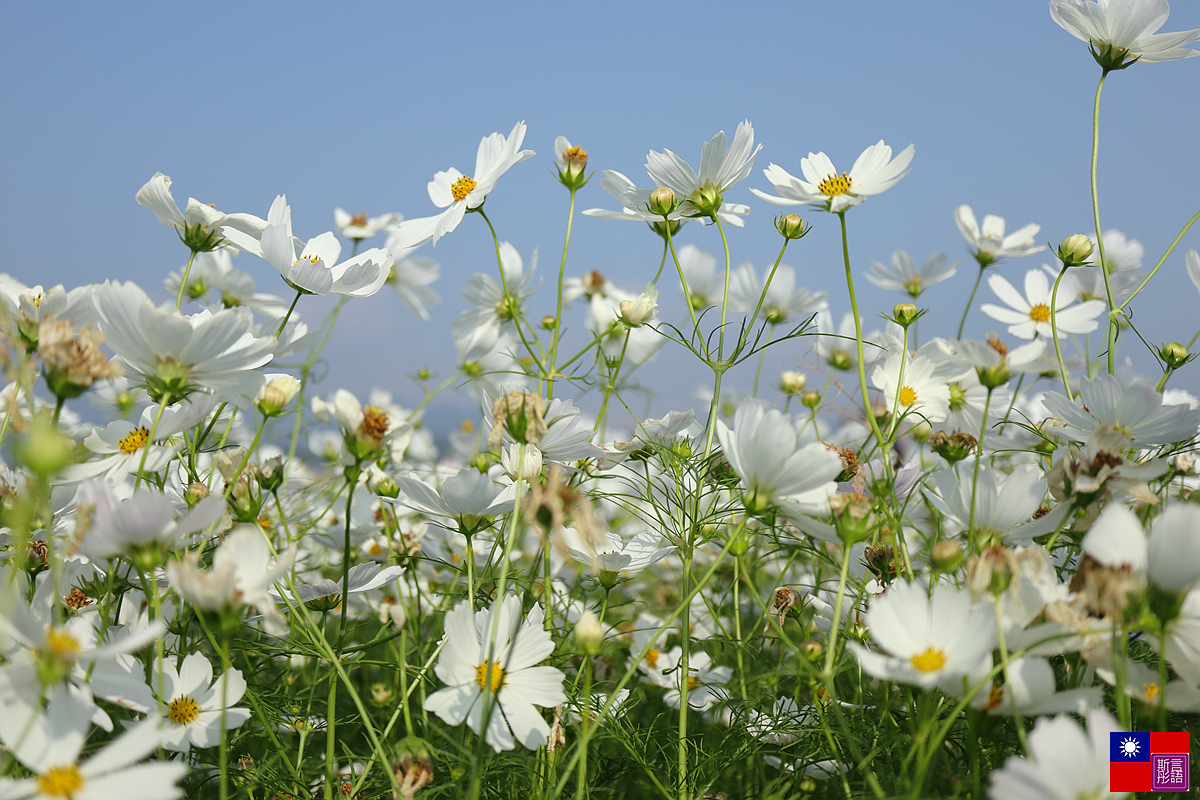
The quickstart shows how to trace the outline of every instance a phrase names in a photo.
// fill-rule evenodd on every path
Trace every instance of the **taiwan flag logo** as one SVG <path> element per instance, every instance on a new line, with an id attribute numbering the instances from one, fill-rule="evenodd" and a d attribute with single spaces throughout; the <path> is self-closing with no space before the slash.
<path id="1" fill-rule="evenodd" d="M 1113 732 L 1110 736 L 1110 792 L 1188 791 L 1190 787 L 1190 734 L 1186 732 L 1141 732 L 1137 733 Z"/>

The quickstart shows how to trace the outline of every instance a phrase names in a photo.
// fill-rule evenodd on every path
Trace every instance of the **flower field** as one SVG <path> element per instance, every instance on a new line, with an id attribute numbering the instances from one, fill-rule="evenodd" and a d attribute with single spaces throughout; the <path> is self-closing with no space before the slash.
<path id="1" fill-rule="evenodd" d="M 1200 292 L 1195 210 L 1173 241 L 1138 241 L 1103 220 L 1097 178 L 1103 86 L 1128 70 L 1196 56 L 1200 30 L 1165 33 L 1166 0 L 1050 0 L 1050 16 L 1099 67 L 1092 132 L 1090 231 L 1073 231 L 948 206 L 970 256 L 859 262 L 852 257 L 858 205 L 881 206 L 925 154 L 879 139 L 854 159 L 777 148 L 766 166 L 750 120 L 698 142 L 700 154 L 650 149 L 643 173 L 590 163 L 585 146 L 559 136 L 550 155 L 527 149 L 525 121 L 488 136 L 425 187 L 401 187 L 415 214 L 354 215 L 337 207 L 331 232 L 299 231 L 284 194 L 264 209 L 227 213 L 191 197 L 181 208 L 169 176 L 155 173 L 133 197 L 180 240 L 180 268 L 151 288 L 114 278 L 71 288 L 0 274 L 0 321 L 6 382 L 0 429 L 0 799 L 375 798 L 963 798 L 1088 800 L 1150 793 L 1150 778 L 1130 770 L 1145 736 L 1200 732 L 1200 399 L 1188 392 L 1200 316 L 1179 318 L 1178 342 L 1148 341 L 1134 311 L 1154 312 L 1159 271 L 1185 271 Z M 449 326 L 456 362 L 412 376 L 424 399 L 414 407 L 321 384 L 322 355 L 358 299 L 393 290 L 425 322 L 445 282 L 432 248 L 443 237 L 479 237 L 494 249 L 494 264 L 455 285 L 470 306 Z M 533 160 L 551 172 L 545 191 L 567 214 L 561 256 L 550 266 L 504 239 L 505 175 Z M 657 270 L 638 288 L 573 268 L 572 227 L 583 215 L 639 229 Z M 695 408 L 647 401 L 641 378 L 661 363 L 684 364 L 707 385 Z M 786 264 L 815 236 L 840 242 L 836 293 L 805 288 L 806 274 Z M 778 257 L 762 271 L 740 260 L 731 231 L 772 212 Z M 965 308 L 931 313 L 922 295 L 945 280 L 972 286 Z M 450 431 L 426 421 L 440 402 L 464 396 L 479 413 Z M 855 286 L 864 279 L 897 297 L 892 309 L 861 308 Z M 996 328 L 981 341 L 962 336 L 976 318 Z M 1158 778 L 1195 783 L 1200 771 L 1186 765 Z M 740 185 L 762 203 L 725 201 Z M 767 354 L 795 362 L 771 375 Z M 684 226 L 708 246 L 675 241 Z M 319 321 L 308 304 L 332 296 Z"/>

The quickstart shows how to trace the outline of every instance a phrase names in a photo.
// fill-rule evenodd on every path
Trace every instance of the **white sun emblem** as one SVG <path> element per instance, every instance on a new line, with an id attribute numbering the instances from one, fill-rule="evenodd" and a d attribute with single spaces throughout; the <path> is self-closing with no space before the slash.
<path id="1" fill-rule="evenodd" d="M 1137 755 L 1140 749 L 1138 741 L 1134 737 L 1129 737 L 1120 742 L 1120 749 L 1122 754 L 1128 757 L 1132 757 Z"/>

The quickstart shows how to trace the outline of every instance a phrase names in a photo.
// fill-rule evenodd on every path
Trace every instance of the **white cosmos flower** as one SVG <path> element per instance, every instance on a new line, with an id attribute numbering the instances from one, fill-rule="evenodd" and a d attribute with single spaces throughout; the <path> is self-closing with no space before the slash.
<path id="1" fill-rule="evenodd" d="M 1193 504 L 1177 503 L 1170 506 L 1152 522 L 1147 536 L 1140 521 L 1132 511 L 1120 504 L 1110 503 L 1092 525 L 1082 542 L 1083 552 L 1104 566 L 1114 568 L 1128 567 L 1135 574 L 1144 572 L 1151 583 L 1167 592 L 1183 592 L 1200 580 L 1200 541 L 1195 534 L 1200 528 L 1200 509 Z"/>
<path id="2" fill-rule="evenodd" d="M 683 216 L 709 217 L 722 211 L 733 211 L 724 207 L 723 197 L 726 192 L 749 175 L 756 155 L 763 145 L 754 146 L 754 135 L 751 123 L 747 119 L 738 125 L 732 143 L 726 148 L 726 132 L 721 131 L 703 146 L 699 171 L 695 173 L 688 164 L 671 150 L 665 149 L 661 152 L 651 151 L 647 156 L 646 169 L 655 185 L 672 189 L 682 204 Z M 716 200 L 711 195 L 712 191 L 716 193 Z"/>
<path id="3" fill-rule="evenodd" d="M 980 309 L 991 318 L 1008 325 L 1009 334 L 1024 339 L 1032 339 L 1039 335 L 1048 338 L 1052 336 L 1051 316 L 1052 286 L 1048 272 L 1038 269 L 1028 270 L 1025 279 L 1025 296 L 1021 295 L 1006 279 L 999 275 L 991 275 L 988 281 L 991 288 L 1009 308 L 991 304 L 983 304 Z M 1073 275 L 1069 273 L 1060 282 L 1053 314 L 1059 339 L 1064 339 L 1069 334 L 1085 334 L 1096 330 L 1099 324 L 1095 319 L 1104 312 L 1105 302 L 1093 299 L 1072 306 L 1078 296 L 1078 287 Z"/>
<path id="4" fill-rule="evenodd" d="M 798 509 L 808 505 L 810 511 L 817 513 L 827 508 L 828 496 L 835 491 L 834 480 L 842 470 L 841 458 L 821 442 L 813 442 L 800 445 L 796 429 L 786 416 L 776 409 L 768 409 L 758 401 L 748 401 L 740 406 L 735 414 L 732 430 L 718 419 L 717 434 L 725 457 L 740 480 L 747 508 L 758 513 L 777 502 L 785 499 Z"/>
<path id="5" fill-rule="evenodd" d="M 476 734 L 484 733 L 484 719 L 486 715 L 485 741 L 496 751 L 513 749 L 517 741 L 530 750 L 546 743 L 551 729 L 535 707 L 553 707 L 567 700 L 562 688 L 565 675 L 555 667 L 537 665 L 554 651 L 554 643 L 549 632 L 543 629 L 544 610 L 536 604 L 521 622 L 521 600 L 512 594 L 494 602 L 491 610 L 473 611 L 465 599 L 446 615 L 444 645 L 435 668 L 436 675 L 447 686 L 426 698 L 424 707 L 450 725 L 468 724 Z"/>
<path id="6" fill-rule="evenodd" d="M 948 257 L 944 252 L 935 253 L 918 269 L 910 255 L 901 248 L 893 252 L 891 259 L 892 269 L 877 261 L 870 261 L 867 277 L 875 285 L 884 289 L 890 289 L 907 293 L 915 298 L 932 285 L 939 283 L 954 276 L 961 261 L 957 261 L 948 265 Z"/>
<path id="7" fill-rule="evenodd" d="M 957 227 L 972 249 L 972 254 L 978 261 L 990 264 L 1006 257 L 1019 257 L 1039 252 L 1045 248 L 1036 241 L 1036 237 L 1040 230 L 1040 225 L 1031 223 L 1024 226 L 1010 234 L 1005 235 L 1006 225 L 1004 218 L 994 215 L 985 215 L 981 229 L 970 206 L 964 204 L 955 208 L 955 219 Z"/>
<path id="8" fill-rule="evenodd" d="M 199 228 L 201 232 L 214 233 L 224 236 L 222 229 L 227 228 L 257 238 L 267 224 L 265 220 L 246 213 L 224 214 L 212 206 L 190 198 L 184 211 L 180 211 L 170 191 L 172 179 L 158 171 L 150 180 L 139 189 L 135 196 L 137 202 L 154 213 L 161 223 L 176 230 L 182 238 L 189 229 Z M 219 246 L 240 249 L 236 242 L 230 242 L 227 237 Z"/>
<path id="9" fill-rule="evenodd" d="M 226 238 L 245 250 L 264 259 L 278 271 L 289 286 L 301 293 L 320 295 L 334 293 L 357 297 L 365 297 L 377 293 L 391 272 L 391 255 L 383 248 L 373 248 L 340 263 L 341 244 L 332 232 L 323 233 L 303 245 L 293 236 L 290 209 L 283 194 L 274 200 L 268 215 L 267 224 L 258 238 L 231 229 L 222 231 Z"/>
<path id="10" fill-rule="evenodd" d="M 442 482 L 440 488 L 435 488 L 414 475 L 395 477 L 402 494 L 394 500 L 386 497 L 382 500 L 402 505 L 432 516 L 448 517 L 457 521 L 464 531 L 471 531 L 478 527 L 480 521 L 506 512 L 511 508 L 514 501 L 514 487 L 500 487 L 487 475 L 471 467 L 466 467 Z"/>
<path id="11" fill-rule="evenodd" d="M 791 266 L 780 264 L 775 270 L 764 296 L 763 282 L 751 263 L 743 263 L 732 273 L 730 283 L 730 306 L 735 309 L 753 313 L 758 306 L 759 298 L 763 298 L 760 316 L 773 325 L 786 323 L 790 320 L 805 318 L 828 308 L 826 292 L 814 292 L 804 287 L 797 287 L 795 271 Z"/>
<path id="12" fill-rule="evenodd" d="M 353 215 L 339 207 L 334 210 L 335 228 L 338 234 L 351 240 L 358 241 L 373 237 L 381 232 L 390 231 L 403 220 L 403 215 L 396 213 L 388 213 L 375 217 L 368 218 L 365 213 Z"/>
<path id="13" fill-rule="evenodd" d="M 1100 0 L 1096 3 L 1085 0 L 1050 0 L 1050 13 L 1055 22 L 1076 38 L 1089 43 L 1098 62 L 1110 68 L 1120 69 L 1135 62 L 1155 63 L 1197 56 L 1198 52 L 1182 46 L 1200 40 L 1200 29 L 1167 33 L 1157 33 L 1169 16 L 1170 8 L 1167 0 Z"/>
<path id="14" fill-rule="evenodd" d="M 921 585 L 895 580 L 883 595 L 873 600 L 866 614 L 866 621 L 872 640 L 884 653 L 874 652 L 856 643 L 849 645 L 864 671 L 881 680 L 902 682 L 928 689 L 939 685 L 961 691 L 962 679 L 977 672 L 981 662 L 989 658 L 997 639 L 994 608 L 988 603 L 974 603 L 969 590 L 938 584 L 930 597 Z"/>
<path id="15" fill-rule="evenodd" d="M 946 380 L 939 375 L 939 365 L 931 359 L 921 355 L 910 357 L 903 353 L 896 352 L 889 356 L 883 364 L 876 366 L 871 375 L 872 384 L 881 391 L 892 414 L 913 414 L 935 424 L 947 418 L 950 408 L 950 389 Z M 905 369 L 901 377 L 901 366 Z"/>
<path id="16" fill-rule="evenodd" d="M 173 400 L 178 400 L 201 387 L 235 403 L 254 396 L 264 380 L 256 369 L 271 360 L 276 344 L 274 338 L 255 336 L 252 314 L 249 309 L 226 309 L 214 313 L 204 310 L 189 316 L 156 307 L 142 290 L 133 283 L 106 283 L 94 289 L 93 303 L 107 341 L 133 375 L 141 376 L 153 397 L 169 393 Z"/>
<path id="17" fill-rule="evenodd" d="M 108 800 L 120 798 L 143 800 L 171 800 L 183 795 L 176 784 L 188 771 L 187 764 L 168 762 L 138 763 L 160 745 L 160 719 L 153 717 L 136 724 L 85 761 L 80 762 L 79 757 L 91 728 L 87 707 L 78 696 L 61 688 L 51 689 L 47 707 L 43 710 L 30 706 L 18 706 L 0 710 L 0 738 L 9 748 L 13 757 L 33 773 L 32 777 L 15 779 L 0 776 L 0 797 L 10 800 L 33 798 L 40 800 Z"/>
<path id="18" fill-rule="evenodd" d="M 572 528 L 564 528 L 564 536 L 569 551 L 576 561 L 593 567 L 603 572 L 618 574 L 634 574 L 664 558 L 674 550 L 674 546 L 660 547 L 662 540 L 661 534 L 648 531 L 638 533 L 626 544 L 618 534 L 609 531 L 602 534 L 602 542 L 594 544 L 587 541 Z"/>
<path id="19" fill-rule="evenodd" d="M 478 149 L 473 176 L 467 176 L 454 168 L 436 173 L 428 185 L 428 192 L 433 204 L 446 210 L 435 216 L 402 221 L 394 232 L 395 242 L 400 247 L 413 247 L 428 242 L 435 243 L 444 235 L 454 230 L 462 220 L 467 211 L 480 208 L 502 174 L 514 165 L 535 155 L 533 150 L 519 150 L 526 132 L 525 122 L 517 122 L 507 137 L 497 132 L 482 139 Z"/>
<path id="20" fill-rule="evenodd" d="M 908 173 L 908 166 L 914 154 L 914 146 L 910 144 L 893 161 L 892 149 L 881 140 L 865 150 L 855 162 L 849 173 L 839 173 L 825 152 L 811 153 L 801 161 L 802 180 L 773 163 L 763 172 L 779 195 L 770 195 L 756 189 L 750 189 L 760 198 L 774 204 L 787 206 L 809 204 L 818 209 L 837 213 L 862 202 L 869 196 L 879 194 L 891 188 Z"/>
<path id="21" fill-rule="evenodd" d="M 1119 730 L 1116 719 L 1102 708 L 1088 712 L 1086 733 L 1069 715 L 1039 720 L 1027 737 L 1028 757 L 1010 756 L 1003 768 L 993 773 L 989 796 L 993 800 L 1078 800 L 1082 798 L 1106 800 L 1128 796 L 1126 792 L 1109 792 L 1110 734 Z"/>
<path id="22" fill-rule="evenodd" d="M 256 526 L 243 525 L 234 529 L 216 550 L 211 571 L 199 569 L 199 552 L 186 553 L 182 559 L 169 562 L 165 570 L 171 586 L 182 599 L 200 609 L 217 612 L 230 608 L 253 607 L 264 615 L 265 630 L 278 636 L 286 633 L 286 624 L 267 591 L 290 570 L 296 558 L 296 549 L 294 545 L 272 563 L 270 549 L 262 530 Z"/>
<path id="23" fill-rule="evenodd" d="M 1087 441 L 1092 433 L 1102 429 L 1126 438 L 1128 447 L 1141 447 L 1189 440 L 1196 435 L 1200 422 L 1200 412 L 1185 404 L 1168 404 L 1153 386 L 1139 382 L 1123 385 L 1113 376 L 1102 373 L 1093 378 L 1078 381 L 1079 397 L 1075 402 L 1058 393 L 1047 393 L 1041 399 L 1047 410 L 1062 422 L 1053 432 L 1079 442 Z"/>
<path id="24" fill-rule="evenodd" d="M 430 258 L 412 255 L 417 248 L 401 246 L 393 231 L 386 241 L 385 246 L 392 257 L 392 269 L 387 281 L 413 313 L 426 322 L 430 319 L 428 307 L 440 303 L 440 296 L 428 286 L 438 279 L 440 272 L 440 263 Z"/>
<path id="25" fill-rule="evenodd" d="M 149 548 L 160 547 L 167 551 L 185 542 L 186 538 L 216 522 L 225 512 L 225 502 L 220 494 L 210 496 L 199 502 L 194 509 L 176 521 L 176 503 L 160 491 L 146 487 L 136 490 L 130 498 L 118 501 L 111 484 L 105 481 L 93 481 L 82 487 L 79 500 L 80 512 L 87 511 L 90 521 L 78 545 L 78 550 L 90 559 L 99 561 Z"/>

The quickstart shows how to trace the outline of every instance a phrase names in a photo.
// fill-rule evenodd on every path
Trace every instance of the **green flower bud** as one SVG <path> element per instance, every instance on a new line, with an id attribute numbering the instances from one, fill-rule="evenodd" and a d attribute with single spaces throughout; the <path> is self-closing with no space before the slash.
<path id="1" fill-rule="evenodd" d="M 1059 246 L 1057 254 L 1065 267 L 1079 266 L 1087 263 L 1087 260 L 1092 253 L 1094 248 L 1092 241 L 1086 236 L 1082 234 L 1075 234 L 1065 238 Z"/>
<path id="2" fill-rule="evenodd" d="M 668 187 L 660 187 L 651 192 L 649 198 L 648 209 L 649 213 L 661 215 L 665 217 L 677 209 L 679 203 L 678 198 L 673 190 Z"/>
<path id="3" fill-rule="evenodd" d="M 805 222 L 805 220 L 795 213 L 789 213 L 775 219 L 775 225 L 780 234 L 786 239 L 790 240 L 803 238 L 811 229 L 811 225 Z"/>
<path id="4" fill-rule="evenodd" d="M 715 217 L 722 205 L 723 199 L 720 189 L 709 180 L 702 186 L 691 193 L 687 198 L 695 208 L 699 216 L 708 217 Z"/>
<path id="5" fill-rule="evenodd" d="M 893 311 L 893 318 L 897 323 L 906 328 L 915 321 L 921 314 L 916 305 L 911 303 L 899 303 L 894 306 Z"/>
<path id="6" fill-rule="evenodd" d="M 800 397 L 801 404 L 808 408 L 813 409 L 817 407 L 820 404 L 822 397 L 821 393 L 815 390 L 807 390 L 802 393 Z"/>
<path id="7" fill-rule="evenodd" d="M 72 461 L 74 443 L 46 421 L 36 420 L 23 438 L 18 439 L 15 453 L 17 460 L 41 478 L 49 478 L 57 474 Z"/>
<path id="8" fill-rule="evenodd" d="M 554 330 L 557 326 L 557 319 L 552 315 L 545 315 L 540 322 L 542 329 L 549 331 Z"/>
<path id="9" fill-rule="evenodd" d="M 779 381 L 779 388 L 786 394 L 790 396 L 795 396 L 804 393 L 806 385 L 806 376 L 802 373 L 788 370 L 781 373 Z"/>
<path id="10" fill-rule="evenodd" d="M 1187 348 L 1180 343 L 1176 342 L 1172 342 L 1162 346 L 1160 353 L 1161 356 L 1169 368 L 1174 369 L 1184 365 L 1189 360 L 1189 354 Z"/>

